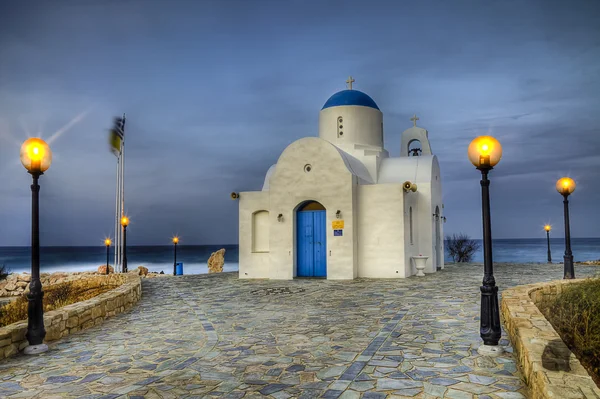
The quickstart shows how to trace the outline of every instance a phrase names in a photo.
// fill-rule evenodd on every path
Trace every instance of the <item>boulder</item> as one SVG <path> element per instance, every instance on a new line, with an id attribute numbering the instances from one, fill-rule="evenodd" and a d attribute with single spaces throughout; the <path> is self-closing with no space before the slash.
<path id="1" fill-rule="evenodd" d="M 141 276 L 147 276 L 148 274 L 148 268 L 147 268 L 143 266 L 139 266 L 138 269 L 140 277 Z"/>
<path id="2" fill-rule="evenodd" d="M 16 286 L 15 282 L 11 281 L 9 281 L 7 285 L 3 288 L 7 291 L 12 291 L 16 290 L 17 286 Z"/>
<path id="3" fill-rule="evenodd" d="M 23 282 L 27 282 L 27 283 L 31 281 L 31 275 L 25 273 L 23 274 L 19 274 L 17 278 L 17 280 Z"/>
<path id="4" fill-rule="evenodd" d="M 17 281 L 16 285 L 18 289 L 19 288 L 25 288 L 28 284 L 27 282 L 21 281 Z"/>
<path id="5" fill-rule="evenodd" d="M 225 248 L 221 249 L 212 253 L 210 257 L 207 262 L 208 266 L 209 273 L 214 273 L 223 272 Z"/>
<path id="6" fill-rule="evenodd" d="M 105 275 L 106 273 L 106 269 L 107 265 L 102 265 L 100 266 L 99 266 L 97 271 L 99 275 L 100 274 Z M 109 274 L 114 273 L 114 269 L 112 266 L 108 265 L 109 269 Z"/>

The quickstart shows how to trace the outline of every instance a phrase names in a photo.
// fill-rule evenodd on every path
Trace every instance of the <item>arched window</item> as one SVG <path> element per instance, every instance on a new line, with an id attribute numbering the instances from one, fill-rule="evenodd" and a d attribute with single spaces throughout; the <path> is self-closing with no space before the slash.
<path id="1" fill-rule="evenodd" d="M 264 210 L 255 212 L 252 216 L 252 252 L 269 252 L 269 212 Z"/>
<path id="2" fill-rule="evenodd" d="M 412 207 L 410 207 L 409 210 L 409 219 L 410 237 L 410 244 L 413 245 L 413 216 Z"/>
<path id="3" fill-rule="evenodd" d="M 422 152 L 422 146 L 420 141 L 415 139 L 416 140 L 411 140 L 408 145 L 408 156 L 420 156 Z"/>

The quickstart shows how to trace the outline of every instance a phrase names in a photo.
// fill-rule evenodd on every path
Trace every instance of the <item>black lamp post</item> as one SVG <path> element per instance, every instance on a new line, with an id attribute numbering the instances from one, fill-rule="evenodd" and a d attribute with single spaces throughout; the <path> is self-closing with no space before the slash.
<path id="1" fill-rule="evenodd" d="M 126 248 L 127 248 L 126 241 L 126 230 L 129 223 L 129 219 L 126 215 L 121 218 L 121 224 L 123 227 L 123 252 L 122 271 L 123 273 L 127 273 L 128 269 L 127 268 L 127 261 Z"/>
<path id="2" fill-rule="evenodd" d="M 31 274 L 30 291 L 27 296 L 28 302 L 28 326 L 26 335 L 29 345 L 24 351 L 27 354 L 38 354 L 47 351 L 48 347 L 43 343 L 46 333 L 44 326 L 43 313 L 43 297 L 44 295 L 40 279 L 39 210 L 39 193 L 40 187 L 38 183 L 39 178 L 50 166 L 52 159 L 52 154 L 48 144 L 38 138 L 30 138 L 23 143 L 20 152 L 20 158 L 23 165 L 33 177 L 33 184 L 31 185 L 32 197 L 32 219 L 31 242 Z"/>
<path id="3" fill-rule="evenodd" d="M 493 356 L 502 353 L 502 348 L 498 345 L 501 335 L 501 328 L 499 314 L 498 291 L 493 273 L 492 241 L 491 232 L 491 222 L 488 173 L 499 162 L 502 155 L 502 149 L 500 143 L 494 138 L 490 136 L 481 136 L 474 139 L 469 146 L 468 151 L 469 159 L 482 175 L 481 183 L 482 191 L 483 240 L 484 254 L 484 276 L 481 288 L 481 296 L 480 335 L 485 343 L 479 347 L 478 352 L 483 355 Z"/>
<path id="4" fill-rule="evenodd" d="M 177 245 L 179 241 L 179 239 L 176 235 L 175 237 L 173 237 L 172 241 L 174 245 L 174 261 L 173 276 L 177 275 L 176 274 L 176 270 L 177 250 Z"/>
<path id="5" fill-rule="evenodd" d="M 575 278 L 573 261 L 573 257 L 571 249 L 570 236 L 569 204 L 568 197 L 571 193 L 573 193 L 576 187 L 575 181 L 568 177 L 563 177 L 557 181 L 556 186 L 557 191 L 563 196 L 564 212 L 565 238 L 564 270 L 564 279 L 571 279 Z"/>
<path id="6" fill-rule="evenodd" d="M 109 249 L 111 244 L 111 240 L 108 238 L 106 238 L 104 244 L 105 242 L 106 250 L 106 270 L 105 274 L 108 275 L 109 273 Z"/>
<path id="7" fill-rule="evenodd" d="M 551 226 L 549 225 L 545 225 L 544 228 L 545 232 L 546 230 L 547 238 L 547 253 L 548 263 L 551 263 L 552 261 L 551 256 L 550 243 L 549 234 L 551 230 Z"/>

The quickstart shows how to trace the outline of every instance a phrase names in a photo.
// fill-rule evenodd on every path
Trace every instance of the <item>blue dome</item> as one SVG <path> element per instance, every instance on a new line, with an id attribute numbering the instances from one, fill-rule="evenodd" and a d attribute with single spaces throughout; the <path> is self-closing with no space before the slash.
<path id="1" fill-rule="evenodd" d="M 356 90 L 343 90 L 332 95 L 327 101 L 322 108 L 323 109 L 331 107 L 340 106 L 346 106 L 350 105 L 357 106 L 364 106 L 373 108 L 379 110 L 378 106 L 371 97 L 364 93 L 360 91 Z"/>

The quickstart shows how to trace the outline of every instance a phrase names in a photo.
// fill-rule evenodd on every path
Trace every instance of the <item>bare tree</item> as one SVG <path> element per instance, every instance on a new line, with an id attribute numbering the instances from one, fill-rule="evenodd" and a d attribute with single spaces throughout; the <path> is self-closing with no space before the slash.
<path id="1" fill-rule="evenodd" d="M 480 248 L 480 244 L 466 234 L 462 233 L 457 233 L 445 238 L 446 243 L 445 246 L 448 252 L 448 255 L 452 258 L 454 262 L 471 262 L 474 255 Z"/>
<path id="2" fill-rule="evenodd" d="M 3 264 L 0 264 L 0 280 L 4 280 L 10 273 L 10 269 Z"/>

